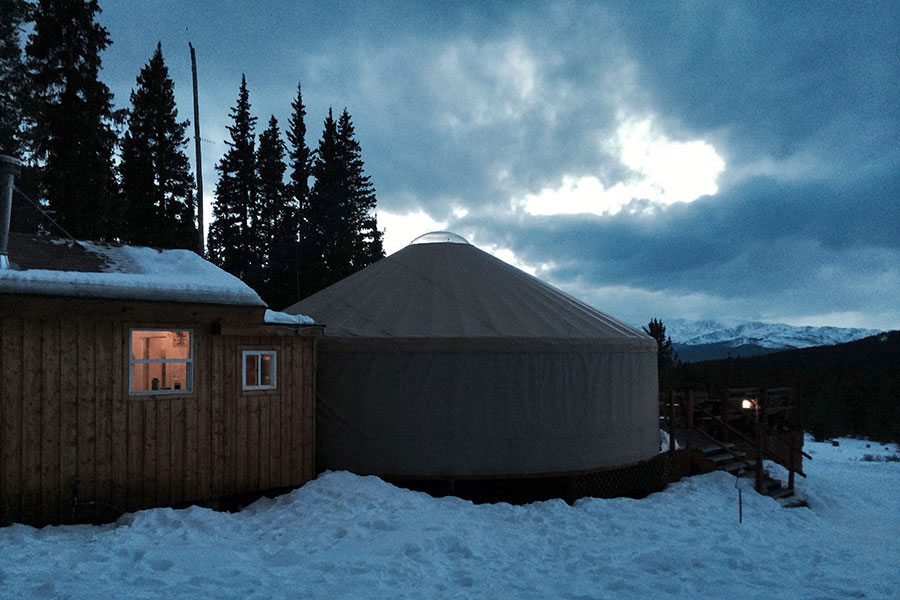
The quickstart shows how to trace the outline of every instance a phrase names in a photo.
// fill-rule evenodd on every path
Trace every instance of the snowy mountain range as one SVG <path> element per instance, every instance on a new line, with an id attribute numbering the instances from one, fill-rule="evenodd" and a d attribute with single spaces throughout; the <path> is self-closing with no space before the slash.
<path id="1" fill-rule="evenodd" d="M 776 323 L 723 321 L 711 320 L 691 321 L 683 319 L 663 320 L 667 335 L 671 337 L 675 349 L 682 360 L 691 361 L 762 354 L 788 349 L 845 343 L 877 334 L 878 330 L 858 328 L 795 326 Z"/>
<path id="2" fill-rule="evenodd" d="M 855 328 L 796 326 L 775 323 L 753 322 L 727 322 L 712 320 L 690 321 L 679 318 L 664 322 L 667 333 L 675 343 L 686 345 L 695 345 L 725 342 L 733 346 L 752 344 L 776 350 L 794 348 L 800 348 L 849 342 L 879 333 L 878 330 Z"/>

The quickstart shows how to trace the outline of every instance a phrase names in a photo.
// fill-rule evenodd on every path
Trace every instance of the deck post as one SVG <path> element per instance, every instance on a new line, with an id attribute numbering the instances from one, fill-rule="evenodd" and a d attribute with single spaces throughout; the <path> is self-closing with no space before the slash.
<path id="1" fill-rule="evenodd" d="M 758 413 L 759 411 L 758 426 L 758 449 L 757 472 L 757 491 L 763 492 L 762 488 L 764 476 L 762 461 L 767 451 L 768 431 L 767 422 L 768 424 L 768 389 L 766 385 L 760 388 Z"/>
<path id="2" fill-rule="evenodd" d="M 794 490 L 795 472 L 795 456 L 796 450 L 794 446 L 794 441 L 792 435 L 790 449 L 789 468 L 788 489 L 792 491 Z"/>
<path id="3" fill-rule="evenodd" d="M 674 388 L 669 390 L 669 450 L 670 454 L 674 454 L 675 450 L 675 435 L 674 431 L 675 413 L 675 408 L 674 410 L 675 403 L 674 399 L 675 397 Z"/>
<path id="4" fill-rule="evenodd" d="M 765 391 L 763 387 L 757 400 L 754 413 L 755 415 L 755 423 L 757 436 L 756 451 L 756 478 L 755 487 L 757 492 L 763 494 L 763 465 L 762 461 L 763 433 L 762 421 L 764 420 L 764 413 L 761 417 L 761 411 L 764 400 Z"/>
<path id="5" fill-rule="evenodd" d="M 686 447 L 689 451 L 691 449 L 692 445 L 693 423 L 694 417 L 694 399 L 693 390 L 689 389 L 687 392 L 687 415 L 686 413 L 687 421 Z"/>

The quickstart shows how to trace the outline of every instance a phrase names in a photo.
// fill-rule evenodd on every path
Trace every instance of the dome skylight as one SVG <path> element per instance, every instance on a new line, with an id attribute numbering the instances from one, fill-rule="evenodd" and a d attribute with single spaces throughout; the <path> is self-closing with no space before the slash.
<path id="1" fill-rule="evenodd" d="M 418 244 L 439 243 L 469 244 L 469 242 L 460 235 L 447 231 L 432 231 L 419 236 L 410 242 L 410 245 Z"/>

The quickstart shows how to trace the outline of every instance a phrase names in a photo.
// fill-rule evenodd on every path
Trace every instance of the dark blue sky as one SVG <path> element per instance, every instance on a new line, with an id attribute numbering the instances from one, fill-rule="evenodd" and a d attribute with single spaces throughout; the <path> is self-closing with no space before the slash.
<path id="1" fill-rule="evenodd" d="M 616 316 L 637 324 L 656 317 L 757 319 L 801 324 L 900 328 L 900 11 L 893 2 L 484 3 L 480 2 L 360 3 L 240 2 L 106 2 L 101 19 L 115 43 L 105 52 L 103 78 L 124 108 L 137 75 L 160 40 L 175 84 L 181 118 L 191 118 L 189 40 L 197 48 L 200 84 L 205 194 L 211 201 L 217 160 L 224 151 L 229 108 L 234 104 L 242 72 L 247 76 L 252 108 L 262 127 L 273 113 L 283 126 L 300 81 L 307 107 L 308 145 L 315 147 L 329 106 L 352 113 L 368 172 L 378 192 L 379 219 L 391 251 L 428 229 L 448 228 Z"/>

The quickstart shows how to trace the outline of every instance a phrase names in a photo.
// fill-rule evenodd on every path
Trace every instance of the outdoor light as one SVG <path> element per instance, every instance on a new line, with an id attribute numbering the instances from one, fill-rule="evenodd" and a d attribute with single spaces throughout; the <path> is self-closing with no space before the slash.
<path id="1" fill-rule="evenodd" d="M 750 399 L 743 399 L 741 405 L 743 409 L 750 409 L 754 407 L 755 405 L 754 401 Z"/>

